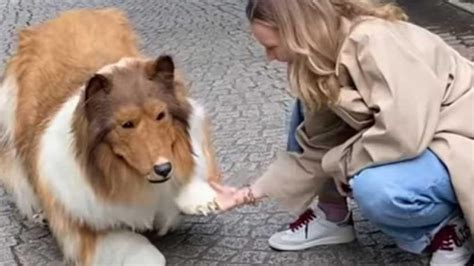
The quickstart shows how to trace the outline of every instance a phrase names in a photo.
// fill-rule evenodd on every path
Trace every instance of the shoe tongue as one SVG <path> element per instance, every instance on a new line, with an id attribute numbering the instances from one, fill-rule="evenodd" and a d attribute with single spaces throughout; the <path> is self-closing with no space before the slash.
<path id="1" fill-rule="evenodd" d="M 326 214 L 321 208 L 317 207 L 315 209 L 314 207 L 314 212 L 315 216 L 323 220 L 326 220 L 327 218 Z"/>

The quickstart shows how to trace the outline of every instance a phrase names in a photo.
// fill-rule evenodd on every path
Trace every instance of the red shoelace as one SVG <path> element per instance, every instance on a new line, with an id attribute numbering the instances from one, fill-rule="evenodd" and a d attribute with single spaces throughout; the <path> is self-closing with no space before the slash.
<path id="1" fill-rule="evenodd" d="M 439 250 L 451 251 L 454 249 L 454 245 L 458 247 L 462 246 L 464 242 L 458 235 L 455 230 L 456 226 L 454 225 L 447 225 L 438 232 L 433 239 L 431 243 L 430 248 L 432 252 Z"/>
<path id="2" fill-rule="evenodd" d="M 311 209 L 309 209 L 299 216 L 295 222 L 291 223 L 290 223 L 289 227 L 293 232 L 297 230 L 303 226 L 306 225 L 316 217 L 313 210 Z"/>

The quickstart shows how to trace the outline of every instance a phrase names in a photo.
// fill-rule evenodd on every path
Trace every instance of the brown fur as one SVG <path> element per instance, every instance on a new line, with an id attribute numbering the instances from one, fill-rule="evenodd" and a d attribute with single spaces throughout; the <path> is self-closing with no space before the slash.
<path id="1" fill-rule="evenodd" d="M 17 126 L 15 130 L 16 147 L 21 155 L 27 157 L 35 144 L 36 146 L 35 136 L 39 136 L 45 124 L 58 106 L 73 93 L 96 71 L 102 66 L 115 62 L 125 56 L 130 57 L 139 55 L 134 35 L 124 16 L 116 10 L 110 9 L 90 12 L 86 10 L 66 12 L 61 16 L 44 24 L 20 31 L 18 55 L 14 57 L 8 66 L 8 75 L 13 71 L 18 78 L 17 82 L 19 86 L 18 100 Z M 78 26 L 72 35 L 70 29 L 78 23 L 83 23 L 83 28 Z M 54 55 L 54 59 L 49 57 Z"/>
<path id="2" fill-rule="evenodd" d="M 75 259 L 71 260 L 78 265 L 90 265 L 92 260 L 92 256 L 96 247 L 96 241 L 105 233 L 100 231 L 95 231 L 86 225 L 69 217 L 62 206 L 50 196 L 50 193 L 45 185 L 41 185 L 37 188 L 39 196 L 42 200 L 44 211 L 48 218 L 48 223 L 64 252 L 64 248 L 68 243 L 65 241 L 76 242 L 76 246 L 78 255 Z M 71 254 L 65 254 L 66 257 Z"/>
<path id="3" fill-rule="evenodd" d="M 97 194 L 105 201 L 121 202 L 146 201 L 146 193 L 140 193 L 149 183 L 142 177 L 151 173 L 157 157 L 161 156 L 173 162 L 177 176 L 189 177 L 193 167 L 187 124 L 190 108 L 184 100 L 186 96 L 183 82 L 173 74 L 166 60 L 143 60 L 124 70 L 114 70 L 99 77 L 90 77 L 105 65 L 115 62 L 124 57 L 140 57 L 135 36 L 124 15 L 119 11 L 112 9 L 100 10 L 82 10 L 66 12 L 59 17 L 43 24 L 23 30 L 20 34 L 18 52 L 8 65 L 7 74 L 17 77 L 18 95 L 15 133 L 15 147 L 49 220 L 50 226 L 62 246 L 70 239 L 77 239 L 79 256 L 77 263 L 89 265 L 97 239 L 105 232 L 97 231 L 80 221 L 73 219 L 53 197 L 46 184 L 41 183 L 36 171 L 39 141 L 49 121 L 65 101 L 75 94 L 82 85 L 87 84 L 80 106 L 76 110 L 73 129 L 76 139 L 77 158 L 87 170 L 88 179 Z M 208 160 L 214 160 L 211 144 L 207 142 Z M 126 129 L 121 126 L 130 121 L 136 126 L 132 129 Z M 214 176 L 216 171 L 209 169 L 209 174 Z M 162 112 L 165 116 L 157 121 Z M 188 180 L 177 180 L 183 184 Z"/>
<path id="4" fill-rule="evenodd" d="M 209 121 L 207 121 L 207 124 L 205 128 L 205 141 L 203 144 L 204 148 L 203 146 L 204 153 L 208 162 L 208 170 L 207 168 L 208 175 L 208 179 L 211 183 L 212 182 L 220 183 L 222 174 L 218 164 L 216 160 L 216 156 L 213 144 L 210 140 L 212 139 L 211 134 L 211 130 L 210 132 L 211 125 Z"/>

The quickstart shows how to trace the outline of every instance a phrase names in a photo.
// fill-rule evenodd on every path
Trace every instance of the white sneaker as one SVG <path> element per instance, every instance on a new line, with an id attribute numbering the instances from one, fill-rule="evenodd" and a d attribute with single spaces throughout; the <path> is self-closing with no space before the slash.
<path id="1" fill-rule="evenodd" d="M 328 221 L 324 212 L 320 209 L 316 207 L 315 211 L 309 209 L 305 212 L 294 222 L 290 224 L 290 228 L 288 230 L 276 233 L 269 238 L 269 245 L 276 250 L 289 251 L 301 250 L 321 245 L 325 245 L 346 243 L 354 241 L 355 237 L 355 233 L 352 224 L 351 213 L 349 212 L 346 218 L 341 223 L 336 223 Z"/>
<path id="2" fill-rule="evenodd" d="M 471 241 L 470 232 L 464 219 L 457 217 L 452 220 L 435 235 L 430 246 L 433 253 L 430 264 L 432 266 L 465 266 L 468 262 L 473 254 L 473 250 Z"/>

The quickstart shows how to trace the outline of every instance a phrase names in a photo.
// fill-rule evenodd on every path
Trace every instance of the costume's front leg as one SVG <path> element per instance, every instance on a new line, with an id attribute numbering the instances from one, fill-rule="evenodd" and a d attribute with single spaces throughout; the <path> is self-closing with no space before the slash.
<path id="1" fill-rule="evenodd" d="M 165 258 L 158 249 L 154 246 L 143 236 L 132 232 L 119 230 L 121 231 L 112 231 L 105 234 L 97 239 L 96 248 L 93 255 L 92 265 L 152 265 L 162 266 L 166 265 Z"/>
<path id="2" fill-rule="evenodd" d="M 180 191 L 175 201 L 181 211 L 186 214 L 193 215 L 206 215 L 218 211 L 218 206 L 216 202 L 217 194 L 215 190 L 211 187 L 207 181 L 200 179 L 195 178 L 188 184 L 183 187 Z"/>

